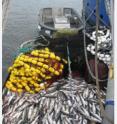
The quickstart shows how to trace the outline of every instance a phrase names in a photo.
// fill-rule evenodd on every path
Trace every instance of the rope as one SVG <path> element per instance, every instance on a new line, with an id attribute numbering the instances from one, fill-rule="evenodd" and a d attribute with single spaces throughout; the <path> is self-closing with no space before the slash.
<path id="1" fill-rule="evenodd" d="M 97 54 L 98 48 L 97 47 L 98 37 L 98 33 L 99 19 L 99 10 L 98 6 L 99 8 L 98 4 L 99 6 L 99 2 L 100 1 L 96 0 L 96 36 L 95 49 L 95 69 L 96 81 L 97 89 L 98 93 L 97 91 L 99 99 L 98 99 L 100 106 L 101 110 L 101 114 L 103 110 L 104 112 L 104 108 L 102 102 L 101 104 L 101 99 L 100 88 L 98 78 L 98 69 L 97 64 L 98 66 L 97 62 L 98 63 L 97 61 L 98 57 L 97 59 Z"/>
<path id="2" fill-rule="evenodd" d="M 67 48 L 68 60 L 68 64 L 69 74 L 69 78 L 73 78 L 72 77 L 71 64 L 70 56 L 68 43 L 67 41 Z"/>
<path id="3" fill-rule="evenodd" d="M 92 15 L 93 15 L 94 11 L 96 8 L 96 6 L 93 11 L 92 9 L 92 11 L 85 21 L 87 22 Z"/>
<path id="4" fill-rule="evenodd" d="M 86 25 L 85 18 L 85 10 L 84 8 L 83 16 L 84 22 L 83 20 L 84 30 L 83 32 L 84 36 L 83 37 L 84 47 L 85 59 L 86 63 L 89 73 L 94 80 L 96 80 L 96 78 L 92 72 L 90 66 L 88 62 L 88 59 L 86 47 L 86 38 L 85 33 L 86 35 L 86 28 L 85 30 Z M 108 80 L 109 79 L 105 79 L 103 80 L 97 79 L 101 82 L 103 82 Z"/>

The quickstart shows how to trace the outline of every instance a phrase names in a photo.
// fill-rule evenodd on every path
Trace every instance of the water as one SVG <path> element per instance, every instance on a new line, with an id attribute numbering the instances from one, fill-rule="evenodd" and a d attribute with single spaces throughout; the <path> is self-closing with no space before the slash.
<path id="1" fill-rule="evenodd" d="M 81 14 L 82 6 L 81 1 L 83 0 L 11 0 L 10 3 L 8 11 L 8 15 L 6 24 L 4 29 L 3 36 L 3 60 L 3 81 L 4 83 L 7 76 L 8 75 L 7 70 L 10 65 L 12 65 L 13 59 L 16 53 L 17 49 L 21 43 L 27 40 L 32 39 L 38 36 L 38 31 L 37 27 L 38 23 L 38 13 L 40 8 L 47 7 L 71 7 L 77 10 L 80 16 Z"/>

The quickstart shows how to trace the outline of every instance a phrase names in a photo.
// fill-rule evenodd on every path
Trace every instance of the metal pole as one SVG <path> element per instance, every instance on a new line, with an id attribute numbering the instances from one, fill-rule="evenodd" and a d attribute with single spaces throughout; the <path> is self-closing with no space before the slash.
<path id="1" fill-rule="evenodd" d="M 113 74 L 114 76 L 113 71 L 114 73 L 113 68 L 113 58 L 112 61 L 111 65 L 109 69 L 110 69 L 109 78 L 107 86 L 107 90 L 106 103 L 105 112 L 110 119 L 114 121 L 114 78 Z M 111 29 L 112 39 L 112 43 L 114 47 L 114 0 L 110 0 L 111 2 L 110 1 L 111 6 L 110 4 L 111 8 L 111 15 L 109 15 L 110 17 Z M 104 117 L 103 122 L 102 124 L 112 124 L 105 118 Z M 112 53 L 114 53 L 113 50 Z M 110 13 L 109 11 L 108 13 Z M 113 57 L 113 54 L 112 55 Z"/>
<path id="2" fill-rule="evenodd" d="M 98 94 L 98 101 L 100 106 L 101 114 L 102 118 L 103 117 L 103 113 L 104 109 L 103 105 L 101 101 L 100 87 L 99 85 L 98 74 L 98 61 L 97 54 L 98 48 L 97 47 L 98 39 L 98 35 L 99 21 L 99 0 L 96 0 L 96 35 L 95 48 L 95 73 L 96 79 L 96 83 Z"/>

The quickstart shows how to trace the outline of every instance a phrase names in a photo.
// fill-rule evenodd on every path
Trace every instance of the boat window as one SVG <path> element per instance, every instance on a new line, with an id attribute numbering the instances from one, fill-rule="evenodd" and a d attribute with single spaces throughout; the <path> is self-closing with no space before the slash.
<path id="1" fill-rule="evenodd" d="M 44 8 L 43 10 L 42 19 L 43 17 L 43 22 L 46 23 L 52 23 L 53 19 L 52 18 L 52 8 Z"/>
<path id="2" fill-rule="evenodd" d="M 64 15 L 67 16 L 71 16 L 72 13 L 70 8 L 64 8 Z"/>
<path id="3" fill-rule="evenodd" d="M 52 16 L 52 9 L 50 8 L 45 8 L 43 11 L 43 15 L 47 17 L 48 16 Z"/>

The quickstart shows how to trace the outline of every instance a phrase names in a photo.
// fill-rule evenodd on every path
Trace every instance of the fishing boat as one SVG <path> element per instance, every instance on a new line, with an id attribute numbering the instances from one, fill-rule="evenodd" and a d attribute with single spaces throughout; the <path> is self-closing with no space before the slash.
<path id="1" fill-rule="evenodd" d="M 75 34 L 80 30 L 83 28 L 82 20 L 81 19 L 77 12 L 72 8 L 42 8 L 41 10 L 40 8 L 39 15 L 39 22 L 38 26 L 39 32 L 46 36 L 53 37 L 53 34 L 58 31 L 62 32 L 62 34 L 65 34 L 66 32 L 70 34 Z M 64 28 L 64 32 L 63 30 Z"/>
<path id="2" fill-rule="evenodd" d="M 94 56 L 97 51 L 95 49 L 94 44 L 96 32 L 93 32 L 91 36 L 86 35 L 86 40 L 84 40 L 84 36 L 82 32 L 83 27 L 81 19 L 78 15 L 73 9 L 69 8 L 60 8 L 56 9 L 50 8 L 45 8 L 40 10 L 39 17 L 39 23 L 38 28 L 41 35 L 36 39 L 24 42 L 20 47 L 18 51 L 18 55 L 15 59 L 13 65 L 8 69 L 9 75 L 8 79 L 5 83 L 3 90 L 3 124 L 9 123 L 16 124 L 20 122 L 25 123 L 35 124 L 39 122 L 43 124 L 52 123 L 58 124 L 59 123 L 76 123 L 81 124 L 102 123 L 101 110 L 100 106 L 98 102 L 99 97 L 98 94 L 99 94 L 98 87 L 95 86 L 96 78 L 98 78 L 99 83 L 101 90 L 100 90 L 102 106 L 106 105 L 105 99 L 106 97 L 106 90 L 109 70 L 107 66 L 103 61 L 109 57 L 103 53 L 99 54 L 99 58 L 103 58 L 97 60 L 97 69 L 98 77 L 96 77 L 95 71 L 96 69 Z M 99 31 L 101 39 L 106 40 L 102 36 L 105 32 Z M 109 38 L 110 31 L 104 34 Z M 72 37 L 67 37 L 63 38 L 63 36 L 74 36 Z M 48 35 L 51 39 L 44 37 Z M 99 48 L 101 43 L 98 42 Z M 110 42 L 111 38 L 107 40 Z M 103 46 L 103 51 L 105 47 L 107 46 Z M 110 50 L 108 46 L 108 51 Z M 89 66 L 88 69 L 87 62 Z M 59 36 L 59 38 L 55 37 Z"/>

